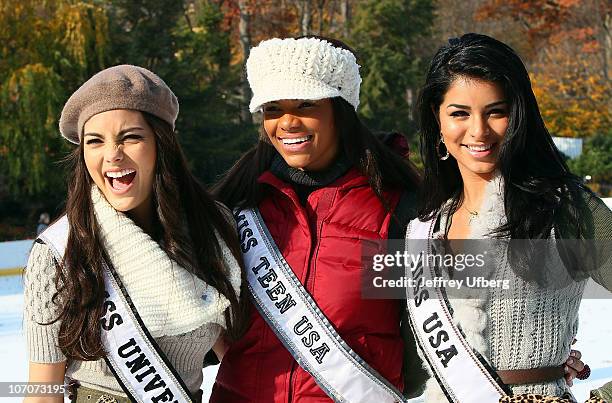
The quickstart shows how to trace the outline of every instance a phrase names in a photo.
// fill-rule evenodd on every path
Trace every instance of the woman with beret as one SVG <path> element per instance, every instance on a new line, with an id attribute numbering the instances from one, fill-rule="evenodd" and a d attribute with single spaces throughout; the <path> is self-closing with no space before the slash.
<path id="1" fill-rule="evenodd" d="M 224 352 L 223 335 L 234 336 L 240 325 L 238 302 L 241 279 L 239 248 L 233 225 L 226 209 L 212 200 L 188 169 L 174 130 L 178 109 L 177 99 L 168 86 L 155 74 L 141 67 L 122 65 L 101 71 L 86 82 L 67 101 L 60 119 L 60 134 L 76 145 L 71 155 L 66 214 L 40 235 L 32 249 L 25 273 L 25 312 L 24 325 L 28 342 L 30 382 L 69 383 L 71 400 L 108 402 L 147 401 L 197 401 L 201 398 L 202 364 L 205 355 L 212 347 L 220 358 Z M 63 395 L 29 397 L 30 401 L 63 401 Z"/>
<path id="2" fill-rule="evenodd" d="M 476 401 L 530 402 L 535 401 L 573 401 L 570 389 L 564 378 L 564 366 L 577 330 L 579 306 L 587 280 L 591 278 L 606 288 L 612 290 L 609 242 L 612 237 L 612 214 L 605 204 L 584 186 L 578 178 L 570 173 L 542 120 L 526 69 L 518 56 L 510 47 L 485 35 L 467 34 L 441 47 L 433 58 L 417 104 L 421 134 L 421 150 L 425 168 L 418 218 L 409 223 L 406 246 L 413 254 L 430 245 L 441 254 L 455 254 L 461 239 L 481 240 L 476 246 L 488 252 L 486 270 L 480 269 L 491 279 L 508 281 L 509 287 L 475 288 L 460 294 L 446 287 L 408 288 L 408 297 L 411 322 L 417 339 L 433 375 L 426 385 L 425 402 Z M 432 272 L 446 279 L 464 276 L 457 268 L 422 266 L 411 271 L 413 276 L 430 276 Z M 420 246 L 419 239 L 439 240 Z M 581 370 L 580 379 L 589 375 Z"/>

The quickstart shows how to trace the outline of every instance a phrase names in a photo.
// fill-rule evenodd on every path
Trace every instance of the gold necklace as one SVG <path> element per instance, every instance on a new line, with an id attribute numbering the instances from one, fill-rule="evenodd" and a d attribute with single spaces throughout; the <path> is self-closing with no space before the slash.
<path id="1" fill-rule="evenodd" d="M 468 225 L 472 225 L 473 221 L 475 221 L 478 215 L 478 211 L 472 211 L 469 209 L 467 207 L 465 203 L 463 203 L 462 206 L 469 214 Z"/>

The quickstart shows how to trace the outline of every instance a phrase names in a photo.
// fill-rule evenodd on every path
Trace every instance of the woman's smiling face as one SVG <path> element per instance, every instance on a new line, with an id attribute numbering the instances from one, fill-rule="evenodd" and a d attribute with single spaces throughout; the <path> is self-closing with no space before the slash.
<path id="1" fill-rule="evenodd" d="M 502 87 L 497 83 L 464 77 L 457 77 L 450 86 L 437 112 L 442 136 L 448 152 L 457 160 L 462 176 L 473 174 L 489 178 L 497 167 L 499 150 L 509 125 L 509 106 Z"/>
<path id="2" fill-rule="evenodd" d="M 330 98 L 320 100 L 282 100 L 266 103 L 263 107 L 264 128 L 269 140 L 288 165 L 294 168 L 311 171 L 323 170 L 330 166 L 335 159 L 339 148 L 339 138 L 335 129 L 333 107 Z"/>
<path id="3" fill-rule="evenodd" d="M 151 210 L 151 206 L 156 158 L 156 143 L 154 134 L 141 112 L 121 109 L 103 112 L 93 116 L 85 123 L 83 131 L 83 146 L 85 163 L 91 177 L 107 200 L 117 211 L 133 213 L 137 215 L 148 214 Z"/>

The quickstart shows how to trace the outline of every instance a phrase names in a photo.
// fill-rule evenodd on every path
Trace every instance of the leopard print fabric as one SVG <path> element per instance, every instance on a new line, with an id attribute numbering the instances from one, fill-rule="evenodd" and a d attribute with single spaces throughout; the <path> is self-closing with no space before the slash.
<path id="1" fill-rule="evenodd" d="M 569 398 L 552 396 L 545 396 L 534 394 L 520 394 L 522 395 L 511 396 L 507 396 L 500 398 L 499 403 L 574 403 L 575 401 Z M 606 403 L 606 401 L 598 397 L 592 397 L 585 401 L 585 403 Z"/>

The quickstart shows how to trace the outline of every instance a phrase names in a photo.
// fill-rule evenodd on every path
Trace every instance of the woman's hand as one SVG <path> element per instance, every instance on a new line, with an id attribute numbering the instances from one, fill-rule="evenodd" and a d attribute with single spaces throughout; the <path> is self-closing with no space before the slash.
<path id="1" fill-rule="evenodd" d="M 66 361 L 61 361 L 63 362 L 49 364 L 43 363 L 36 363 L 30 362 L 29 367 L 29 378 L 28 382 L 39 383 L 51 383 L 60 385 L 64 384 Z M 41 396 L 35 397 L 27 397 L 24 399 L 24 403 L 64 403 L 64 394 L 58 395 Z"/>
<path id="2" fill-rule="evenodd" d="M 577 377 L 577 373 L 584 369 L 585 365 L 581 360 L 581 352 L 577 350 L 571 350 L 570 355 L 566 361 L 564 365 L 565 377 L 566 382 L 569 387 L 573 386 L 573 379 Z"/>

